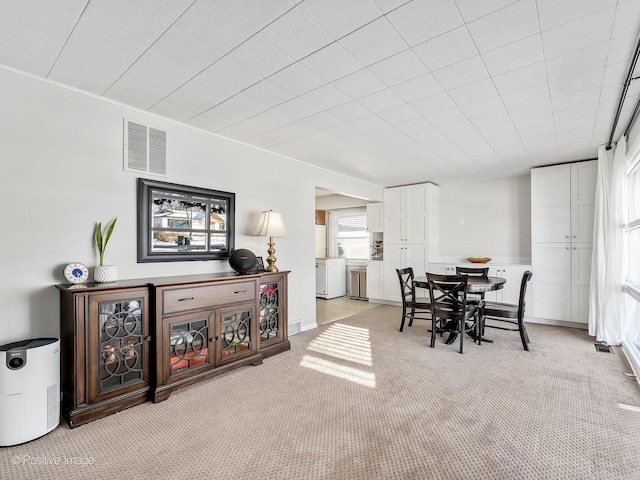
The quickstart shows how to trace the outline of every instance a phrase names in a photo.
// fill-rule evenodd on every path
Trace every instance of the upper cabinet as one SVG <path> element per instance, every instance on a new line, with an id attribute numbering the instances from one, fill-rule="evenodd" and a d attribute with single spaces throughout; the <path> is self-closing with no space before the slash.
<path id="1" fill-rule="evenodd" d="M 583 162 L 532 169 L 531 174 L 532 224 L 532 243 L 563 242 L 592 242 L 595 198 L 595 184 L 597 173 L 597 162 L 593 161 Z"/>
<path id="2" fill-rule="evenodd" d="M 373 203 L 371 204 L 367 204 L 367 231 L 370 233 L 376 233 L 383 232 L 384 224 L 384 216 L 383 203 Z"/>
<path id="3" fill-rule="evenodd" d="M 437 244 L 438 234 L 438 187 L 433 184 L 428 183 L 384 189 L 384 222 L 385 244 L 409 243 L 414 244 Z"/>

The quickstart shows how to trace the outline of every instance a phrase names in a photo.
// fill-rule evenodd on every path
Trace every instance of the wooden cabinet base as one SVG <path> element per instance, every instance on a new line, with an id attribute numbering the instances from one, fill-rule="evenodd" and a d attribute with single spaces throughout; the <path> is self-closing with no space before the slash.
<path id="1" fill-rule="evenodd" d="M 272 345 L 272 346 L 261 349 L 260 352 L 264 358 L 267 358 L 282 352 L 290 350 L 290 342 L 287 340 L 280 343 Z"/>
<path id="2" fill-rule="evenodd" d="M 146 402 L 150 393 L 146 390 L 139 392 L 135 392 L 118 396 L 102 402 L 83 406 L 75 409 L 71 408 L 69 400 L 63 397 L 61 412 L 63 417 L 71 429 L 83 425 L 92 421 L 106 416 Z"/>
<path id="3" fill-rule="evenodd" d="M 174 382 L 158 386 L 152 393 L 151 399 L 154 403 L 158 403 L 167 399 L 173 391 L 225 373 L 243 366 L 250 365 L 256 366 L 262 364 L 263 354 L 257 354 L 239 361 L 222 366 L 215 369 L 206 371 L 196 375 L 191 375 L 188 377 Z"/>

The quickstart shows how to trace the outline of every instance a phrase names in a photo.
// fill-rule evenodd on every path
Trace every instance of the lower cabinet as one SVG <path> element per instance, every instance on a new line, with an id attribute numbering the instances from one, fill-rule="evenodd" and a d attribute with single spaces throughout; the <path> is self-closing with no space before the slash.
<path id="1" fill-rule="evenodd" d="M 370 299 L 376 299 L 380 300 L 384 299 L 384 276 L 383 261 L 367 261 L 367 275 L 366 279 L 367 283 L 367 297 Z"/>
<path id="2" fill-rule="evenodd" d="M 413 268 L 415 276 L 424 276 L 427 270 L 429 255 L 429 246 L 426 244 L 400 244 L 398 245 L 385 245 L 384 256 L 384 288 L 385 300 L 401 302 L 401 297 L 400 284 L 396 270 L 409 267 Z"/>
<path id="3" fill-rule="evenodd" d="M 264 358 L 289 349 L 287 330 L 287 271 L 243 276 L 221 274 L 208 277 L 185 277 L 85 285 L 80 288 L 69 285 L 58 285 L 61 297 L 61 325 L 62 413 L 69 425 L 74 427 L 151 399 L 156 402 L 166 399 L 174 390 L 245 365 L 259 365 Z"/>

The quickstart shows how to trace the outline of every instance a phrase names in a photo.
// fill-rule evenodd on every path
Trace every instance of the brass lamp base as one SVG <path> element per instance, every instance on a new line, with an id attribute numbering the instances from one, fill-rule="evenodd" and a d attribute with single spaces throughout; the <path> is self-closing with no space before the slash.
<path id="1" fill-rule="evenodd" d="M 269 255 L 266 260 L 267 260 L 268 265 L 266 269 L 267 272 L 278 272 L 279 270 L 275 265 L 276 260 L 277 260 L 275 256 L 274 255 L 275 251 L 274 246 L 273 237 L 270 237 L 270 239 L 268 243 L 269 247 L 267 251 Z"/>

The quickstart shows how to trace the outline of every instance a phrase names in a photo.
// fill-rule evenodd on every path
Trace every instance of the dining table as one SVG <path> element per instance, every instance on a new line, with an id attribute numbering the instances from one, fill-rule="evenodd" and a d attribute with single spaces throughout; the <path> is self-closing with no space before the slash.
<path id="1" fill-rule="evenodd" d="M 490 291 L 494 291 L 502 289 L 507 279 L 500 277 L 490 277 L 468 276 L 467 288 L 466 290 L 467 294 L 483 294 Z M 428 290 L 429 286 L 427 276 L 414 277 L 413 283 L 416 288 L 423 288 Z M 452 333 L 445 342 L 447 344 L 451 344 L 457 337 L 457 333 Z M 492 340 L 482 336 L 482 341 L 492 343 Z M 474 336 L 470 331 L 469 333 Z"/>

